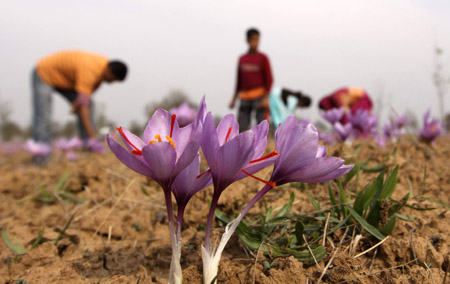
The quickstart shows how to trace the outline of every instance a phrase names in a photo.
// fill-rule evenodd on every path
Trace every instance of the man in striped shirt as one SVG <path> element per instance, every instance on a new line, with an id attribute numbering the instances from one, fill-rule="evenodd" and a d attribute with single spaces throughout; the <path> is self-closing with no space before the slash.
<path id="1" fill-rule="evenodd" d="M 34 140 L 39 142 L 50 143 L 51 137 L 51 116 L 52 98 L 51 93 L 55 91 L 64 97 L 71 103 L 72 111 L 77 117 L 80 134 L 83 140 L 92 139 L 96 139 L 96 134 L 93 122 L 93 108 L 91 100 L 92 95 L 102 82 L 110 83 L 116 81 L 123 81 L 127 73 L 127 67 L 123 62 L 117 61 L 112 61 L 101 55 L 80 51 L 61 51 L 46 57 L 38 62 L 32 73 L 33 107 L 32 135 Z"/>

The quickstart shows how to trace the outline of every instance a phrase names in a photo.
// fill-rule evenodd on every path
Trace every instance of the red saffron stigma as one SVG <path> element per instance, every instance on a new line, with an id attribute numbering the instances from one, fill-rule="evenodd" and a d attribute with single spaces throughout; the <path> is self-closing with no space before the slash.
<path id="1" fill-rule="evenodd" d="M 172 117 L 171 121 L 171 125 L 170 136 L 168 137 L 172 138 L 173 130 L 174 125 L 176 117 L 176 114 L 172 114 L 171 119 Z"/>
<path id="2" fill-rule="evenodd" d="M 140 150 L 130 142 L 130 141 L 126 136 L 123 131 L 122 127 L 116 127 L 116 129 L 126 141 L 130 146 L 134 148 L 135 149 L 130 152 L 137 155 L 142 155 L 142 151 Z"/>
<path id="3" fill-rule="evenodd" d="M 225 144 L 227 142 L 231 133 L 232 127 L 230 126 L 227 133 L 225 141 Z"/>
<path id="4" fill-rule="evenodd" d="M 211 172 L 211 169 L 209 169 L 204 172 L 198 175 L 196 178 L 197 179 L 204 175 L 205 174 Z"/>
<path id="5" fill-rule="evenodd" d="M 269 154 L 265 156 L 258 159 L 253 160 L 248 163 L 250 164 L 254 163 L 270 158 L 279 154 L 275 149 L 274 151 L 273 151 Z"/>
<path id="6" fill-rule="evenodd" d="M 276 183 L 275 182 L 267 181 L 266 181 L 255 176 L 249 173 L 245 170 L 240 170 L 249 176 L 259 181 L 271 186 L 273 189 L 276 185 Z"/>

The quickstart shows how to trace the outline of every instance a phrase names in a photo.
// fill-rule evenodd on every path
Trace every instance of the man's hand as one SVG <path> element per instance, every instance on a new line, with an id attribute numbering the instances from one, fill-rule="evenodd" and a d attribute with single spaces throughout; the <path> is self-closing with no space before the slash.
<path id="1" fill-rule="evenodd" d="M 235 104 L 235 99 L 232 99 L 230 103 L 229 104 L 229 108 L 232 109 L 234 108 Z"/>
<path id="2" fill-rule="evenodd" d="M 91 123 L 90 105 L 90 96 L 85 94 L 79 93 L 77 96 L 76 100 L 72 103 L 72 112 L 78 115 L 84 128 L 85 129 L 87 134 L 90 139 L 94 139 L 96 138 L 96 134 L 92 124 Z"/>
<path id="3" fill-rule="evenodd" d="M 261 101 L 259 105 L 259 107 L 266 110 L 267 112 L 269 109 L 269 101 L 268 96 L 264 96 Z"/>

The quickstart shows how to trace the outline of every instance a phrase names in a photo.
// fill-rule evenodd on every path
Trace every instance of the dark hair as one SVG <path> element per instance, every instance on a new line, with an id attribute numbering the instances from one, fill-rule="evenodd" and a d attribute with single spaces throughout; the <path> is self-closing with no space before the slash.
<path id="1" fill-rule="evenodd" d="M 259 30 L 258 30 L 255 28 L 251 28 L 247 30 L 246 34 L 247 40 L 251 38 L 254 35 L 258 35 L 259 37 L 260 33 Z"/>
<path id="2" fill-rule="evenodd" d="M 299 102 L 298 106 L 301 107 L 309 107 L 311 104 L 311 98 L 308 96 L 299 91 L 298 92 L 294 92 L 290 90 L 286 89 L 283 88 L 282 90 L 281 97 L 284 104 L 287 105 L 287 98 L 290 96 L 294 96 L 298 98 Z"/>
<path id="3" fill-rule="evenodd" d="M 123 81 L 125 78 L 127 74 L 127 68 L 126 64 L 120 61 L 110 61 L 108 65 L 108 67 L 112 74 L 116 80 Z"/>
<path id="4" fill-rule="evenodd" d="M 302 97 L 301 95 L 300 101 L 300 105 L 303 107 L 308 107 L 310 106 L 312 101 L 310 97 L 305 95 L 303 95 Z"/>

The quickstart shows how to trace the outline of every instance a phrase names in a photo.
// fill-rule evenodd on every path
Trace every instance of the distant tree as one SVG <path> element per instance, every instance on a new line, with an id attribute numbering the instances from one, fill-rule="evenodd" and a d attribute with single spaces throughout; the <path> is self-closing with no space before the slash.
<path id="1" fill-rule="evenodd" d="M 16 123 L 11 121 L 7 121 L 6 123 L 2 123 L 2 136 L 4 141 L 10 141 L 12 140 L 21 138 L 23 135 L 23 131 L 20 126 Z"/>
<path id="2" fill-rule="evenodd" d="M 434 57 L 434 65 L 433 82 L 435 86 L 438 98 L 438 102 L 440 115 L 442 121 L 444 121 L 445 108 L 444 103 L 445 102 L 444 98 L 447 92 L 450 83 L 450 79 L 445 77 L 443 73 L 443 57 L 442 59 L 443 51 L 440 47 L 436 47 Z"/>
<path id="3" fill-rule="evenodd" d="M 449 132 L 450 130 L 450 113 L 447 113 L 445 117 L 444 124 L 444 126 L 447 132 Z"/>
<path id="4" fill-rule="evenodd" d="M 6 140 L 5 136 L 6 136 L 5 130 L 6 125 L 10 123 L 10 117 L 13 111 L 10 103 L 11 102 L 2 100 L 0 96 L 0 140 Z"/>
<path id="5" fill-rule="evenodd" d="M 138 122 L 134 120 L 130 123 L 130 124 L 128 128 L 129 131 L 134 134 L 139 136 L 143 133 L 145 126 L 145 125 Z"/>

